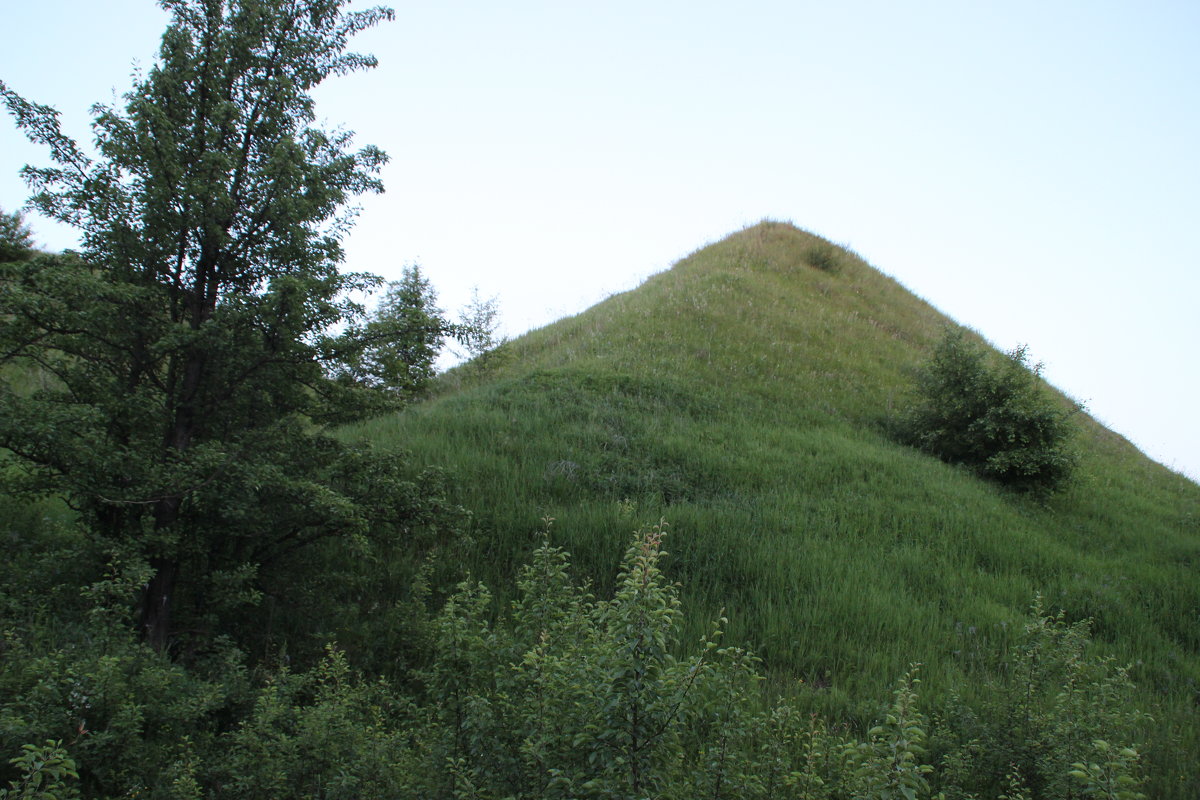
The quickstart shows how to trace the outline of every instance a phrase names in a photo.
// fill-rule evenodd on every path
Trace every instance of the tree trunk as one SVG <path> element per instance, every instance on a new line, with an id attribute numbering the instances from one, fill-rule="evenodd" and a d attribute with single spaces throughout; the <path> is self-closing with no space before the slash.
<path id="1" fill-rule="evenodd" d="M 169 553 L 152 556 L 150 563 L 155 573 L 143 591 L 139 610 L 141 634 L 148 645 L 160 653 L 165 652 L 170 641 L 173 595 L 179 575 L 179 560 Z M 183 364 L 180 397 L 173 410 L 173 420 L 163 443 L 163 457 L 180 457 L 190 448 L 196 429 L 194 406 L 202 382 L 205 363 L 204 353 L 191 353 Z M 170 496 L 159 500 L 155 505 L 154 524 L 156 532 L 164 531 L 178 521 L 182 500 L 181 496 Z M 205 315 L 199 311 L 195 316 L 202 321 Z"/>
<path id="2" fill-rule="evenodd" d="M 140 628 L 145 641 L 157 652 L 165 652 L 170 640 L 172 594 L 174 590 L 178 574 L 178 565 L 175 561 L 156 557 L 150 562 L 156 573 L 143 590 L 140 604 Z"/>

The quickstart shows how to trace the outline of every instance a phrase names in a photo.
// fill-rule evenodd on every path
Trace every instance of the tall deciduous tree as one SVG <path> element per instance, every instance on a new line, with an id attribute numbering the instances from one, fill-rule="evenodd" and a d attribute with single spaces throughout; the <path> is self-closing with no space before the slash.
<path id="1" fill-rule="evenodd" d="M 347 12 L 345 0 L 160 0 L 171 16 L 155 65 L 134 83 L 123 108 L 93 107 L 98 156 L 92 158 L 60 130 L 55 109 L 29 102 L 0 82 L 0 94 L 28 138 L 49 147 L 55 166 L 23 169 L 37 210 L 80 229 L 81 254 L 6 265 L 0 275 L 1 359 L 32 362 L 54 378 L 35 395 L 0 390 L 0 443 L 23 459 L 22 488 L 61 491 L 80 512 L 82 521 L 113 551 L 150 567 L 137 612 L 147 642 L 166 649 L 181 607 L 196 619 L 216 603 L 214 586 L 254 577 L 297 548 L 332 535 L 358 542 L 379 526 L 403 527 L 403 508 L 387 500 L 407 495 L 396 466 L 318 435 L 312 421 L 330 419 L 331 363 L 353 357 L 368 343 L 330 330 L 362 314 L 346 292 L 373 286 L 376 278 L 339 272 L 350 201 L 360 193 L 381 191 L 378 174 L 387 157 L 375 147 L 352 149 L 351 134 L 317 127 L 311 90 L 328 77 L 371 68 L 375 59 L 346 51 L 350 37 L 393 16 L 387 8 Z"/>

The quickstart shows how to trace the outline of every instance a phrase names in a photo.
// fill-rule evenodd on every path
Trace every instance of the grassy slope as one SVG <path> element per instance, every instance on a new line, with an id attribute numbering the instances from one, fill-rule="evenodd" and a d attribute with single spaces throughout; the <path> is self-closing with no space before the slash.
<path id="1" fill-rule="evenodd" d="M 973 653 L 1008 641 L 1008 626 L 1038 592 L 1073 617 L 1094 617 L 1098 640 L 1122 662 L 1131 662 L 1146 703 L 1163 703 L 1156 734 L 1175 786 L 1185 786 L 1188 755 L 1200 758 L 1200 737 L 1191 715 L 1200 693 L 1200 487 L 1145 458 L 1127 442 L 1083 416 L 1079 480 L 1045 506 L 1013 496 L 887 439 L 881 422 L 904 403 L 912 366 L 924 358 L 948 319 L 853 255 L 786 224 L 762 223 L 699 251 L 636 289 L 512 342 L 485 367 L 470 365 L 447 376 L 442 396 L 398 417 L 377 420 L 354 431 L 385 445 L 403 446 L 425 462 L 445 465 L 462 481 L 462 502 L 475 511 L 478 524 L 472 573 L 502 590 L 531 547 L 543 516 L 555 517 L 555 537 L 602 587 L 608 583 L 632 528 L 663 516 L 671 525 L 672 575 L 682 582 L 695 638 L 722 606 L 730 618 L 728 640 L 750 643 L 777 676 L 802 678 L 812 704 L 852 716 L 868 714 L 911 660 L 925 663 L 926 688 L 936 695 L 972 666 Z"/>

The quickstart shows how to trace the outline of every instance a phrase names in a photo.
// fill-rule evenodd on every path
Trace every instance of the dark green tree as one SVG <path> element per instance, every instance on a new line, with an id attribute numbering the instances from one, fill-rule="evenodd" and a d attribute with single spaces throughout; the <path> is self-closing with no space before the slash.
<path id="1" fill-rule="evenodd" d="M 328 77 L 371 68 L 375 59 L 346 51 L 350 37 L 393 16 L 387 8 L 345 11 L 346 0 L 160 0 L 171 16 L 156 62 L 125 96 L 125 108 L 93 107 L 97 154 L 92 158 L 60 130 L 54 108 L 29 102 L 0 81 L 0 95 L 28 138 L 49 148 L 54 166 L 23 169 L 36 209 L 81 231 L 79 255 L 41 256 L 0 270 L 0 359 L 33 365 L 49 376 L 44 389 L 33 394 L 0 388 L 0 444 L 18 456 L 23 470 L 5 473 L 12 489 L 58 492 L 73 505 L 87 531 L 125 563 L 141 562 L 151 576 L 135 605 L 138 623 L 147 643 L 164 651 L 179 628 L 206 630 L 229 597 L 259 597 L 266 575 L 311 544 L 334 537 L 361 548 L 379 531 L 404 531 L 414 494 L 398 463 L 323 437 L 318 426 L 346 411 L 329 376 L 367 347 L 360 308 L 346 294 L 378 285 L 377 278 L 338 271 L 353 197 L 382 189 L 378 174 L 387 157 L 375 147 L 352 149 L 351 134 L 317 127 L 311 90 Z"/>
<path id="2" fill-rule="evenodd" d="M 0 210 L 0 262 L 7 262 L 20 260 L 28 257 L 32 254 L 33 248 L 32 231 L 25 223 L 23 217 L 19 212 L 9 213 Z"/>
<path id="3" fill-rule="evenodd" d="M 423 395 L 436 372 L 435 362 L 447 338 L 463 339 L 467 335 L 465 326 L 449 322 L 437 304 L 437 295 L 431 283 L 416 265 L 405 267 L 401 280 L 389 282 L 383 296 L 366 322 L 351 338 L 355 345 L 345 359 L 335 365 L 334 372 L 340 383 L 362 388 L 375 389 L 387 399 L 406 401 Z"/>
<path id="4" fill-rule="evenodd" d="M 998 359 L 982 347 L 967 340 L 962 330 L 952 329 L 945 333 L 928 362 L 917 371 L 917 400 L 901 424 L 902 436 L 910 443 L 947 462 L 966 465 L 985 477 L 1016 490 L 1045 495 L 1061 487 L 1074 469 L 1076 458 L 1069 444 L 1074 429 L 1069 419 L 1078 408 L 1054 400 L 1040 380 L 1040 364 L 1030 367 L 1024 346 Z"/>

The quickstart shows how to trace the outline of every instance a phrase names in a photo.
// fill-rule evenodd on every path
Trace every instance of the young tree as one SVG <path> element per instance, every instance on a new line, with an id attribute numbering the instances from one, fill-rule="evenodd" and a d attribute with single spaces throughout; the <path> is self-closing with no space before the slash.
<path id="1" fill-rule="evenodd" d="M 505 338 L 498 335 L 499 325 L 499 302 L 497 297 L 482 299 L 477 286 L 472 291 L 471 301 L 460 311 L 462 340 L 469 358 L 476 359 L 505 343 Z"/>
<path id="2" fill-rule="evenodd" d="M 362 347 L 355 347 L 345 360 L 335 367 L 335 375 L 342 384 L 379 390 L 385 398 L 406 401 L 422 396 L 435 374 L 435 361 L 446 339 L 464 337 L 464 326 L 450 323 L 437 305 L 437 294 L 417 265 L 405 267 L 401 280 L 390 282 L 378 305 L 365 324 L 353 337 Z"/>
<path id="3" fill-rule="evenodd" d="M 137 604 L 143 637 L 158 650 L 167 648 L 180 607 L 196 615 L 215 604 L 213 575 L 255 578 L 295 550 L 329 536 L 359 541 L 382 525 L 403 526 L 405 487 L 393 462 L 355 451 L 317 433 L 311 421 L 330 419 L 330 365 L 365 348 L 360 325 L 337 337 L 329 331 L 362 315 L 345 293 L 377 284 L 375 277 L 338 272 L 352 197 L 382 189 L 378 174 L 387 157 L 374 146 L 353 150 L 350 134 L 316 127 L 311 89 L 328 77 L 371 68 L 376 59 L 346 51 L 351 36 L 394 16 L 387 8 L 345 11 L 346 0 L 159 0 L 171 16 L 155 65 L 128 92 L 124 109 L 93 107 L 98 157 L 92 158 L 60 130 L 55 109 L 28 101 L 0 82 L 0 96 L 28 138 L 49 148 L 55 166 L 23 169 L 38 211 L 81 230 L 81 254 L 4 265 L 0 274 L 0 359 L 27 361 L 52 376 L 48 389 L 30 396 L 0 388 L 0 444 L 19 456 L 25 466 L 20 489 L 61 492 L 78 510 L 87 530 L 125 558 L 141 559 L 152 575 Z"/>
<path id="4" fill-rule="evenodd" d="M 23 217 L 19 212 L 9 213 L 0 210 L 0 262 L 16 261 L 27 258 L 31 255 L 33 248 L 32 232 L 25 223 Z"/>

